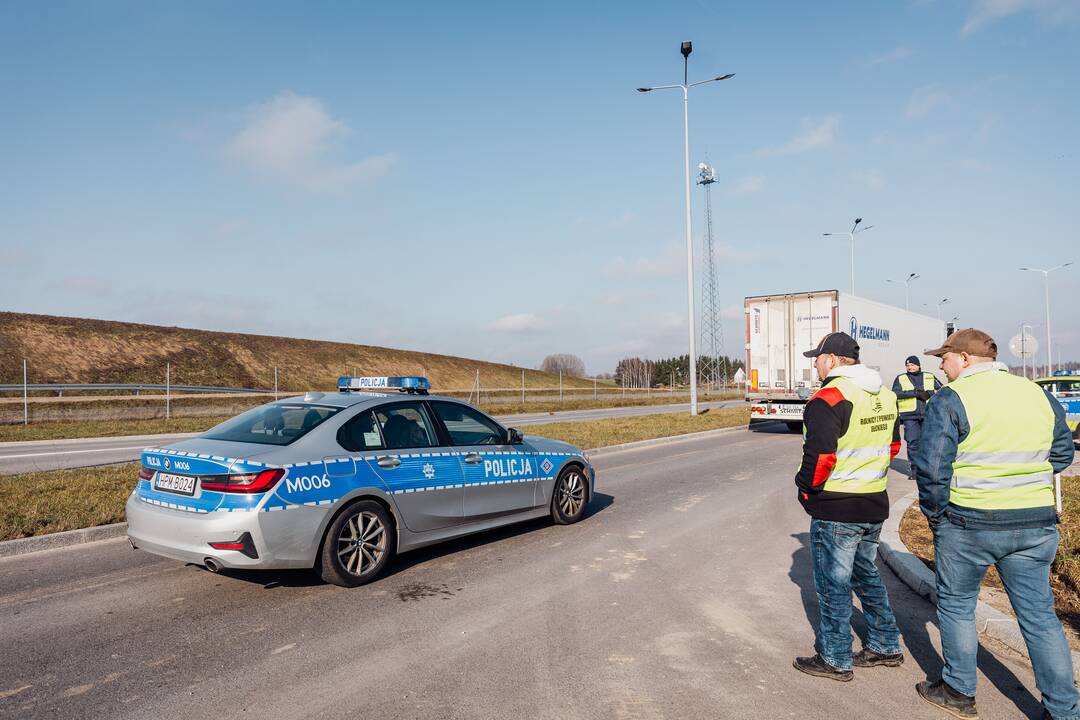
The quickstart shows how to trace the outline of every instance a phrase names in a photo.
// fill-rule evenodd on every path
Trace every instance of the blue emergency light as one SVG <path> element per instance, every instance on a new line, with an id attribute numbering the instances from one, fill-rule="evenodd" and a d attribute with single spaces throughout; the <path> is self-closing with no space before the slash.
<path id="1" fill-rule="evenodd" d="M 1053 372 L 1053 376 L 1070 376 L 1076 374 L 1080 374 L 1074 371 L 1062 369 L 1063 370 L 1057 370 Z"/>
<path id="2" fill-rule="evenodd" d="M 338 380 L 338 390 L 343 393 L 384 389 L 395 389 L 401 392 L 412 394 L 427 394 L 431 387 L 431 383 L 427 378 L 419 376 L 386 376 L 382 377 L 370 376 L 355 377 L 351 376 L 340 376 Z"/>

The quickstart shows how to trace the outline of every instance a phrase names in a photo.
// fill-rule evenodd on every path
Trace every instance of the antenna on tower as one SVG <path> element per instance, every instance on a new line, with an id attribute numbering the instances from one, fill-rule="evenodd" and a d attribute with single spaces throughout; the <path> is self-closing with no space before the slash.
<path id="1" fill-rule="evenodd" d="M 717 389 L 727 380 L 728 370 L 724 353 L 724 343 L 721 313 L 718 296 L 718 287 L 714 247 L 711 205 L 711 185 L 716 182 L 715 171 L 707 161 L 699 164 L 698 184 L 703 186 L 705 195 L 706 232 L 704 241 L 703 256 L 705 265 L 702 282 L 702 307 L 701 344 L 704 356 L 700 370 L 703 381 Z"/>

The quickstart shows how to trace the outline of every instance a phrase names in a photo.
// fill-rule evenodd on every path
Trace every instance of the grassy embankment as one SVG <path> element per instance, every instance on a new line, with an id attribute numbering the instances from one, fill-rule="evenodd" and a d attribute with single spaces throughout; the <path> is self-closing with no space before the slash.
<path id="1" fill-rule="evenodd" d="M 1062 482 L 1062 498 L 1063 510 L 1059 527 L 1061 539 L 1056 558 L 1051 571 L 1051 581 L 1059 617 L 1075 632 L 1080 632 L 1080 476 L 1073 475 Z M 933 570 L 934 566 L 933 537 L 925 517 L 916 502 L 905 512 L 900 529 L 901 539 L 910 551 Z M 990 567 L 982 585 L 1004 592 L 1004 587 L 995 568 Z"/>
<path id="2" fill-rule="evenodd" d="M 153 417 L 142 419 L 80 420 L 82 421 L 0 425 L 0 442 L 124 436 L 195 432 L 201 432 L 244 410 L 267 401 L 266 398 L 252 399 L 238 398 L 236 407 L 230 407 L 232 413 L 224 414 L 219 411 L 194 417 Z M 624 399 L 619 397 L 556 400 L 519 403 L 483 403 L 478 406 L 490 414 L 502 416 L 507 415 L 621 407 L 662 405 L 687 401 L 687 396 L 655 394 L 651 397 L 637 396 Z M 722 399 L 736 399 L 742 397 L 741 393 L 703 393 L 698 397 L 701 402 Z"/>
<path id="3" fill-rule="evenodd" d="M 39 472 L 0 477 L 0 540 L 4 540 L 124 521 L 124 503 L 135 482 L 137 463 L 92 468 Z M 682 413 L 571 423 L 555 423 L 528 427 L 528 433 L 566 441 L 587 449 L 651 438 L 665 437 L 707 430 L 744 425 L 748 422 L 748 408 L 738 407 L 713 411 L 694 417 Z"/>
<path id="4" fill-rule="evenodd" d="M 519 388 L 523 378 L 528 389 L 559 389 L 558 375 L 496 363 L 451 356 L 365 345 L 238 333 L 230 333 L 109 321 L 0 312 L 0 383 L 21 383 L 24 357 L 28 362 L 30 383 L 164 383 L 167 362 L 172 383 L 247 388 L 273 388 L 276 368 L 279 388 L 334 388 L 339 375 L 421 375 L 430 378 L 435 388 L 472 388 L 478 371 L 484 388 Z M 592 379 L 565 377 L 562 382 L 564 389 L 593 389 Z M 365 330 L 358 326 L 358 336 Z"/>

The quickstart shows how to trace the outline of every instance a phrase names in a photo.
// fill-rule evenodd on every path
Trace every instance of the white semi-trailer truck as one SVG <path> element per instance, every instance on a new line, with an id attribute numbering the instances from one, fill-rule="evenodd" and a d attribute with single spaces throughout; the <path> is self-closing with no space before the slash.
<path id="1" fill-rule="evenodd" d="M 860 362 L 879 371 L 887 387 L 904 370 L 905 360 L 909 355 L 919 355 L 924 371 L 935 372 L 942 381 L 938 359 L 923 355 L 923 350 L 939 347 L 946 337 L 946 322 L 931 317 L 833 290 L 749 297 L 745 298 L 747 400 L 751 402 L 751 425 L 778 421 L 786 423 L 791 430 L 801 430 L 804 404 L 820 385 L 812 359 L 803 357 L 803 352 L 816 347 L 823 335 L 838 331 L 850 333 L 860 345 Z"/>

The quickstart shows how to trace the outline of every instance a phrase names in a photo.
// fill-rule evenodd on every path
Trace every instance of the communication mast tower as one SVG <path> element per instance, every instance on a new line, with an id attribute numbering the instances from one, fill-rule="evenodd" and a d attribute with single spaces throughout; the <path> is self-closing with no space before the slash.
<path id="1" fill-rule="evenodd" d="M 721 310 L 719 305 L 716 260 L 714 251 L 713 230 L 711 207 L 711 185 L 716 182 L 714 169 L 706 162 L 701 162 L 699 166 L 698 184 L 703 186 L 705 198 L 706 231 L 703 250 L 704 268 L 702 284 L 702 305 L 701 344 L 703 357 L 700 372 L 703 382 L 719 389 L 721 382 L 726 382 L 728 371 L 724 354 L 724 343 Z"/>

